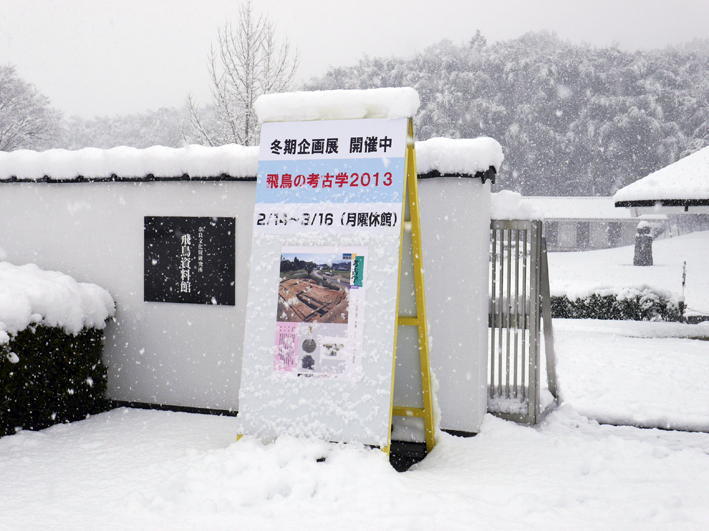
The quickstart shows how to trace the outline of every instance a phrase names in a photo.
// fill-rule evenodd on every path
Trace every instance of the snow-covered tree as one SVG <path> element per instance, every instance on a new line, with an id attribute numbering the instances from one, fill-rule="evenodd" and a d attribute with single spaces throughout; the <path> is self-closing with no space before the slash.
<path id="1" fill-rule="evenodd" d="M 193 131 L 206 144 L 217 145 L 231 142 L 246 145 L 257 142 L 259 129 L 254 110 L 254 102 L 259 95 L 287 90 L 294 77 L 298 63 L 297 53 L 293 50 L 288 41 L 279 39 L 274 26 L 268 17 L 254 12 L 251 1 L 240 5 L 236 22 L 226 24 L 218 30 L 216 43 L 211 50 L 208 63 L 213 104 L 206 109 L 200 109 L 190 96 L 188 103 Z"/>
<path id="2" fill-rule="evenodd" d="M 57 143 L 58 147 L 73 149 L 89 146 L 103 148 L 108 148 L 121 145 L 143 148 L 155 145 L 177 147 L 184 144 L 183 131 L 189 118 L 183 109 L 165 107 L 140 113 L 111 116 L 99 116 L 89 119 L 73 116 L 63 122 L 61 136 Z"/>
<path id="3" fill-rule="evenodd" d="M 621 186 L 709 144 L 709 47 L 703 40 L 689 47 L 650 51 L 626 52 L 614 47 L 602 48 L 572 44 L 546 32 L 526 34 L 516 39 L 488 44 L 479 32 L 467 43 L 459 45 L 444 40 L 411 58 L 367 58 L 352 67 L 334 68 L 307 86 L 312 89 L 359 88 L 405 85 L 416 87 L 423 101 L 415 122 L 419 139 L 435 136 L 467 137 L 490 135 L 503 142 L 506 154 L 501 184 L 526 194 L 564 195 L 581 194 L 609 194 Z"/>
<path id="4" fill-rule="evenodd" d="M 12 65 L 0 66 L 0 151 L 8 151 L 21 148 L 38 149 L 48 147 L 56 137 L 58 130 L 60 115 L 57 111 L 51 108 L 48 98 L 43 95 L 31 84 L 21 79 Z"/>

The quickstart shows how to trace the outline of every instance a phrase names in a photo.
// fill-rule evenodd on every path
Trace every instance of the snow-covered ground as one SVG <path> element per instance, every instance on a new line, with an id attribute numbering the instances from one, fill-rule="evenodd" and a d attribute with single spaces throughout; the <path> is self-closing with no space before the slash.
<path id="1" fill-rule="evenodd" d="M 406 473 L 396 474 L 380 451 L 287 438 L 265 445 L 248 438 L 235 443 L 235 418 L 181 413 L 118 409 L 81 422 L 0 438 L 0 529 L 356 529 L 670 529 L 705 529 L 709 524 L 709 492 L 704 481 L 709 473 L 709 434 L 602 425 L 588 417 L 610 422 L 709 429 L 709 386 L 704 385 L 709 369 L 709 341 L 698 339 L 709 335 L 709 325 L 581 320 L 554 320 L 560 384 L 565 403 L 534 429 L 487 416 L 478 437 L 465 439 L 442 434 L 437 448 L 427 459 Z"/>
<path id="2" fill-rule="evenodd" d="M 709 374 L 709 323 L 694 325 L 675 323 L 554 319 L 555 349 L 557 353 L 559 381 L 563 400 L 580 413 L 601 422 L 653 427 L 709 431 L 709 386 L 706 381 Z"/>
<path id="3" fill-rule="evenodd" d="M 395 473 L 382 453 L 352 445 L 344 446 L 284 437 L 269 445 L 248 438 L 235 442 L 236 420 L 230 417 L 124 409 L 119 409 L 76 423 L 0 438 L 0 530 L 38 529 L 386 529 L 709 529 L 709 433 L 684 432 L 598 424 L 602 422 L 709 430 L 709 325 L 556 319 L 554 325 L 559 378 L 564 404 L 536 427 L 521 426 L 486 415 L 480 435 L 467 439 L 441 434 L 437 448 L 424 461 L 406 473 Z M 690 306 L 707 307 L 709 280 L 703 277 L 702 265 L 709 262 L 709 232 L 655 242 L 655 268 L 635 268 L 630 248 L 582 253 L 552 254 L 550 272 L 557 291 L 564 282 L 568 289 L 647 285 L 677 293 L 682 260 L 688 260 L 688 298 Z"/>
<path id="4" fill-rule="evenodd" d="M 672 293 L 676 297 L 681 296 L 682 268 L 683 262 L 687 261 L 687 274 L 685 294 L 689 314 L 709 315 L 709 276 L 706 271 L 709 260 L 709 230 L 655 241 L 653 246 L 654 266 L 645 267 L 633 266 L 633 247 L 629 246 L 585 252 L 549 253 L 549 269 L 551 289 L 552 294 L 567 294 L 571 296 L 580 296 L 598 289 L 611 288 L 639 287 L 646 286 Z"/>
<path id="5" fill-rule="evenodd" d="M 443 435 L 437 448 L 425 461 L 409 472 L 396 474 L 379 451 L 285 438 L 267 446 L 247 439 L 235 443 L 234 418 L 191 414 L 120 409 L 69 425 L 60 425 L 41 432 L 24 432 L 0 439 L 0 529 L 11 529 L 449 529 L 702 529 L 709 525 L 709 434 L 674 432 L 597 425 L 564 406 L 537 428 L 522 427 L 487 415 L 480 436 L 466 439 Z M 327 455 L 325 463 L 315 460 Z"/>

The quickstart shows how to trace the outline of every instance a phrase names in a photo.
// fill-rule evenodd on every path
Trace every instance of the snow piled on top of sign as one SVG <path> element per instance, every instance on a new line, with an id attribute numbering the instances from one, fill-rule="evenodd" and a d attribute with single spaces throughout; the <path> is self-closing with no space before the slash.
<path id="1" fill-rule="evenodd" d="M 12 336 L 34 324 L 63 328 L 67 333 L 76 334 L 84 328 L 104 328 L 106 320 L 114 314 L 115 310 L 114 300 L 106 290 L 95 284 L 78 282 L 68 275 L 54 271 L 46 271 L 33 264 L 19 266 L 6 262 L 0 262 L 0 345 L 6 344 Z"/>
<path id="2" fill-rule="evenodd" d="M 14 177 L 20 179 L 40 179 L 46 176 L 53 179 L 73 179 L 79 176 L 90 178 L 109 178 L 113 175 L 123 178 L 143 178 L 150 174 L 157 178 L 186 176 L 199 177 L 227 175 L 234 177 L 252 177 L 257 174 L 258 158 L 258 147 L 231 144 L 215 147 L 192 145 L 181 148 L 154 146 L 143 149 L 121 146 L 108 149 L 86 148 L 76 150 L 52 149 L 45 151 L 18 150 L 9 152 L 0 152 L 0 180 L 6 180 Z"/>
<path id="3" fill-rule="evenodd" d="M 482 137 L 471 139 L 454 139 L 437 137 L 415 143 L 417 172 L 423 174 L 435 170 L 444 175 L 460 173 L 473 175 L 478 172 L 487 171 L 491 165 L 498 172 L 503 161 L 504 157 L 501 145 L 495 140 L 489 137 Z"/>
<path id="4" fill-rule="evenodd" d="M 622 201 L 662 200 L 675 199 L 679 200 L 688 199 L 709 199 L 709 146 L 708 146 L 661 169 L 617 191 L 614 197 L 615 202 Z"/>
<path id="5" fill-rule="evenodd" d="M 254 105 L 258 117 L 261 122 L 296 121 L 381 118 L 388 119 L 413 117 L 420 106 L 420 99 L 415 89 L 407 87 L 358 90 L 299 91 L 295 92 L 267 94 L 258 97 Z"/>

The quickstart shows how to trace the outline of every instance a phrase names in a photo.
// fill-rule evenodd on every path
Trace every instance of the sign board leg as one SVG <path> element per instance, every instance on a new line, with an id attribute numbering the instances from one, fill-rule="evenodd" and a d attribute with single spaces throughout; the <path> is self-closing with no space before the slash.
<path id="1" fill-rule="evenodd" d="M 423 420 L 426 448 L 429 453 L 435 445 L 435 437 L 433 413 L 433 398 L 432 394 L 425 298 L 424 292 L 423 263 L 421 236 L 420 209 L 418 194 L 418 188 L 413 139 L 413 123 L 410 118 L 408 125 L 408 134 L 409 142 L 406 153 L 406 174 L 404 211 L 408 205 L 409 219 L 402 224 L 402 230 L 411 230 L 411 237 L 414 283 L 414 291 L 416 303 L 416 316 L 399 316 L 399 303 L 397 290 L 397 326 L 417 326 L 417 333 L 420 364 L 423 408 L 419 408 L 396 406 L 392 408 L 391 416 L 417 417 Z M 399 286 L 402 272 L 402 254 L 400 246 L 399 279 Z M 394 370 L 396 363 L 396 333 L 395 336 Z M 392 389 L 392 404 L 393 402 L 393 387 Z M 392 384 L 395 380 L 395 371 Z M 388 446 L 385 451 L 389 450 Z"/>

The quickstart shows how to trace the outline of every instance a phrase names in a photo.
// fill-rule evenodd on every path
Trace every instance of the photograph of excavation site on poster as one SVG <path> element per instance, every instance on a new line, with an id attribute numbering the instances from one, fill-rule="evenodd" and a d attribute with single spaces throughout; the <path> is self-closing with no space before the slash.
<path id="1" fill-rule="evenodd" d="M 274 369 L 278 372 L 295 375 L 353 377 L 356 373 L 357 352 L 361 343 L 361 334 L 363 313 L 365 254 L 362 249 L 342 249 L 326 247 L 283 248 L 280 259 Z"/>

